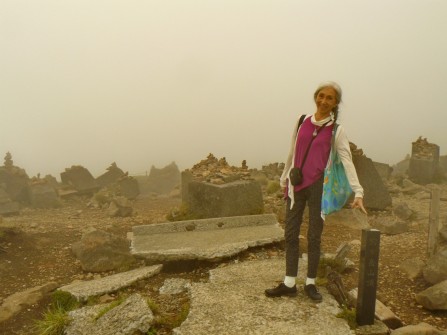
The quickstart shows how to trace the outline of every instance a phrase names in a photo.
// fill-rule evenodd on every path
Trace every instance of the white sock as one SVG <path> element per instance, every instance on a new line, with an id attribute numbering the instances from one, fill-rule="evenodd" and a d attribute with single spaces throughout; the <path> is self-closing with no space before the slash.
<path id="1" fill-rule="evenodd" d="M 316 279 L 314 278 L 307 278 L 306 281 L 306 285 L 310 285 L 311 284 L 315 285 L 315 283 Z"/>
<path id="2" fill-rule="evenodd" d="M 296 277 L 286 276 L 285 275 L 284 283 L 287 287 L 291 288 L 296 285 Z"/>

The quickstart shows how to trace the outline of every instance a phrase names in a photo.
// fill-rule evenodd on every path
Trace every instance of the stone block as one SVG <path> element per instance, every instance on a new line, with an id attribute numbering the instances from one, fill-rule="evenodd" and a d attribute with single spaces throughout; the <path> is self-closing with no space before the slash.
<path id="1" fill-rule="evenodd" d="M 409 168 L 409 178 L 414 182 L 420 184 L 427 184 L 432 182 L 435 176 L 439 164 L 432 159 L 423 159 L 411 158 Z"/>
<path id="2" fill-rule="evenodd" d="M 366 208 L 378 210 L 383 210 L 392 205 L 392 200 L 390 195 L 379 174 L 376 169 L 372 160 L 364 156 L 353 155 L 353 160 L 360 183 L 364 189 L 364 203 Z"/>
<path id="3" fill-rule="evenodd" d="M 79 194 L 92 194 L 96 192 L 100 188 L 96 181 L 91 174 L 87 169 L 81 166 L 73 166 L 70 168 L 65 169 L 65 171 L 60 174 L 62 183 L 73 186 Z"/>
<path id="4" fill-rule="evenodd" d="M 225 217 L 234 216 L 259 214 L 263 212 L 263 200 L 261 187 L 259 183 L 251 180 L 245 181 L 238 181 L 220 185 L 202 182 L 193 181 L 188 184 L 188 192 L 186 206 L 192 215 L 199 218 Z"/>

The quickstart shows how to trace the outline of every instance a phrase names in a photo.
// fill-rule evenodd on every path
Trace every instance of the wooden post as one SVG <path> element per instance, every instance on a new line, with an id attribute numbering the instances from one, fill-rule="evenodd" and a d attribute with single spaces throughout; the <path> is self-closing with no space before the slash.
<path id="1" fill-rule="evenodd" d="M 374 324 L 377 285 L 378 271 L 378 266 L 380 246 L 380 231 L 376 229 L 362 229 L 362 236 L 360 258 L 360 265 L 358 291 L 358 296 L 356 310 L 356 321 L 359 326 Z"/>
<path id="2" fill-rule="evenodd" d="M 434 188 L 431 193 L 430 213 L 429 218 L 429 224 L 428 247 L 428 257 L 432 256 L 436 251 L 437 247 L 437 243 L 439 231 L 439 217 L 440 195 L 440 191 L 438 188 Z"/>

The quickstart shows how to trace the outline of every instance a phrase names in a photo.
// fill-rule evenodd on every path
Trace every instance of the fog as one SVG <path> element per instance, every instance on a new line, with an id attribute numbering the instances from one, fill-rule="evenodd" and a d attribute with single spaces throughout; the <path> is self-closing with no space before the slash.
<path id="1" fill-rule="evenodd" d="M 83 165 L 95 176 L 101 175 L 112 162 L 131 174 L 144 174 L 154 165 L 161 168 L 175 160 L 180 169 L 190 168 L 211 153 L 238 167 L 245 158 L 250 168 L 259 168 L 265 163 L 284 162 L 294 125 L 302 113 L 314 113 L 313 92 L 320 82 L 330 80 L 338 82 L 343 90 L 340 121 L 346 129 L 349 138 L 373 161 L 395 164 L 411 152 L 411 142 L 422 136 L 441 147 L 441 154 L 446 154 L 447 145 L 445 100 L 447 93 L 447 1 L 443 0 L 316 0 L 132 0 L 128 1 L 100 0 L 1 0 L 0 5 L 0 165 L 6 152 L 11 152 L 15 164 L 25 169 L 30 176 L 51 174 L 59 179 L 60 172 L 73 165 Z"/>

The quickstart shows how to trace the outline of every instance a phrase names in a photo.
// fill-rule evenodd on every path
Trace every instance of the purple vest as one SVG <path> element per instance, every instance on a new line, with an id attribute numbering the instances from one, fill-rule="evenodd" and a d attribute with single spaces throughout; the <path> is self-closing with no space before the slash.
<path id="1" fill-rule="evenodd" d="M 322 177 L 329 157 L 331 146 L 331 141 L 333 125 L 325 126 L 318 134 L 311 144 L 307 157 L 302 170 L 303 174 L 303 181 L 301 184 L 294 187 L 294 191 L 296 192 L 305 188 L 311 185 Z M 301 126 L 298 134 L 298 138 L 295 150 L 295 156 L 294 167 L 300 167 L 306 151 L 313 136 L 313 132 L 318 127 L 312 124 L 311 117 L 308 117 Z"/>

